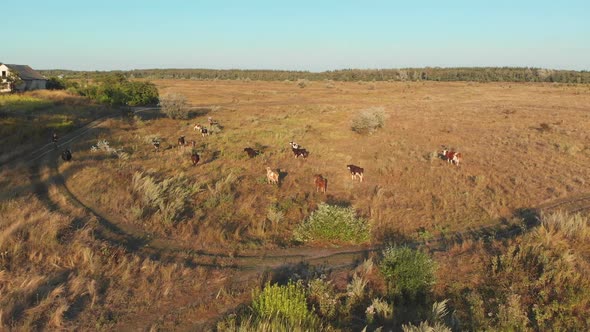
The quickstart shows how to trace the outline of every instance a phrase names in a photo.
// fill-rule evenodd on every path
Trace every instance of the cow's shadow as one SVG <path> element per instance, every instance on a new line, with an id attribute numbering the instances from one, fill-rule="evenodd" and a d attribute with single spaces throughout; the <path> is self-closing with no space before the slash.
<path id="1" fill-rule="evenodd" d="M 281 186 L 285 179 L 288 175 L 289 174 L 288 172 L 281 169 L 277 169 L 279 180 L 279 186 Z"/>
<path id="2" fill-rule="evenodd" d="M 326 197 L 326 203 L 330 205 L 333 205 L 341 207 L 350 207 L 351 205 L 350 201 L 346 200 L 343 199 L 330 194 L 327 194 Z"/>
<path id="3" fill-rule="evenodd" d="M 213 151 L 212 151 L 208 159 L 205 163 L 206 164 L 212 163 L 214 161 L 218 159 L 221 155 L 221 151 L 217 150 Z"/>
<path id="4" fill-rule="evenodd" d="M 193 108 L 189 113 L 189 118 L 191 119 L 202 116 L 205 116 L 211 112 L 211 108 L 205 107 L 201 107 L 197 108 Z"/>

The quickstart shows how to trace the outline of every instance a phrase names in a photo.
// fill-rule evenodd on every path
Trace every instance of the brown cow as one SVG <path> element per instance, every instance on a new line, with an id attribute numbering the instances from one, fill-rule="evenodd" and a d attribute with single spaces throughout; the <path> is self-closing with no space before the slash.
<path id="1" fill-rule="evenodd" d="M 200 158 L 197 152 L 195 151 L 193 151 L 191 155 L 191 159 L 193 166 L 197 165 L 200 160 Z"/>
<path id="2" fill-rule="evenodd" d="M 353 165 L 347 165 L 347 167 L 351 174 L 351 175 L 353 182 L 355 178 L 358 177 L 360 182 L 363 182 L 364 173 L 364 169 L 360 167 Z"/>
<path id="3" fill-rule="evenodd" d="M 325 179 L 322 175 L 318 174 L 316 174 L 315 176 L 314 174 L 314 179 L 316 190 L 316 192 L 320 192 L 325 193 L 327 189 L 327 179 Z"/>
<path id="4" fill-rule="evenodd" d="M 259 155 L 259 151 L 252 149 L 254 148 L 246 147 L 248 148 L 244 148 L 244 150 L 248 155 L 251 158 L 253 158 Z"/>
<path id="5" fill-rule="evenodd" d="M 186 144 L 185 138 L 184 136 L 180 136 L 178 139 L 178 146 L 180 147 L 184 147 Z"/>

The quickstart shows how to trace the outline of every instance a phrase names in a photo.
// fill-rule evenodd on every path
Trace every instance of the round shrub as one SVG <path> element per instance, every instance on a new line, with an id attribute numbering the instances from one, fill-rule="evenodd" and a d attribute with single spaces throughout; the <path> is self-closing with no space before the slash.
<path id="1" fill-rule="evenodd" d="M 388 247 L 383 252 L 383 258 L 380 265 L 380 269 L 387 282 L 390 293 L 395 296 L 403 296 L 413 301 L 418 295 L 423 295 L 429 292 L 434 282 L 434 276 L 435 268 L 433 260 L 424 252 L 406 247 Z"/>
<path id="2" fill-rule="evenodd" d="M 176 93 L 172 93 L 164 96 L 160 99 L 160 103 L 162 112 L 172 119 L 188 119 L 190 112 L 190 108 L 185 96 Z"/>
<path id="3" fill-rule="evenodd" d="M 300 242 L 315 241 L 329 241 L 355 243 L 361 243 L 369 241 L 370 237 L 370 225 L 365 219 L 357 217 L 355 211 L 350 207 L 346 207 L 334 206 L 322 203 L 318 207 L 305 221 L 298 225 L 294 232 L 294 236 L 295 240 Z"/>

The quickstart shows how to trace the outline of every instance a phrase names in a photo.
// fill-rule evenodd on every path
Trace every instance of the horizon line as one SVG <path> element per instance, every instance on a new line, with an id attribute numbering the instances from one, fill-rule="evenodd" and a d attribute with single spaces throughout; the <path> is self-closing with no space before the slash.
<path id="1" fill-rule="evenodd" d="M 48 69 L 35 69 L 42 71 L 64 71 L 87 72 L 121 72 L 138 71 L 161 70 L 199 70 L 222 71 L 263 71 L 286 72 L 317 73 L 321 73 L 343 71 L 351 71 L 355 70 L 364 71 L 406 70 L 425 69 L 526 69 L 560 71 L 587 72 L 590 71 L 590 69 L 560 69 L 543 67 L 525 66 L 448 66 L 424 66 L 422 67 L 406 67 L 372 68 L 347 68 L 331 69 L 319 71 L 294 69 L 267 69 L 237 68 L 210 68 L 188 67 L 139 68 L 129 69 L 119 69 L 101 70 L 97 69 L 93 70 L 69 69 L 62 69 L 58 68 Z"/>

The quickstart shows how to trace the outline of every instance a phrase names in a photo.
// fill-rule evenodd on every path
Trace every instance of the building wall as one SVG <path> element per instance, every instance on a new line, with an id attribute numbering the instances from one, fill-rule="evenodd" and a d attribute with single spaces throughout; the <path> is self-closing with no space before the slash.
<path id="1" fill-rule="evenodd" d="M 4 83 L 4 79 L 2 77 L 2 72 L 5 72 L 7 76 L 9 71 L 8 67 L 3 64 L 1 65 L 0 66 L 0 92 L 10 92 L 10 89 L 7 88 Z"/>
<path id="2" fill-rule="evenodd" d="M 25 90 L 29 91 L 30 90 L 46 89 L 46 80 L 28 80 L 26 81 L 25 82 Z"/>
<path id="3" fill-rule="evenodd" d="M 46 89 L 46 80 L 25 80 L 23 84 L 17 86 L 15 90 L 20 91 L 26 91 L 33 90 Z M 4 84 L 4 80 L 2 77 L 3 71 L 7 76 L 10 69 L 5 65 L 3 63 L 0 67 L 0 92 L 10 92 L 11 90 Z"/>

